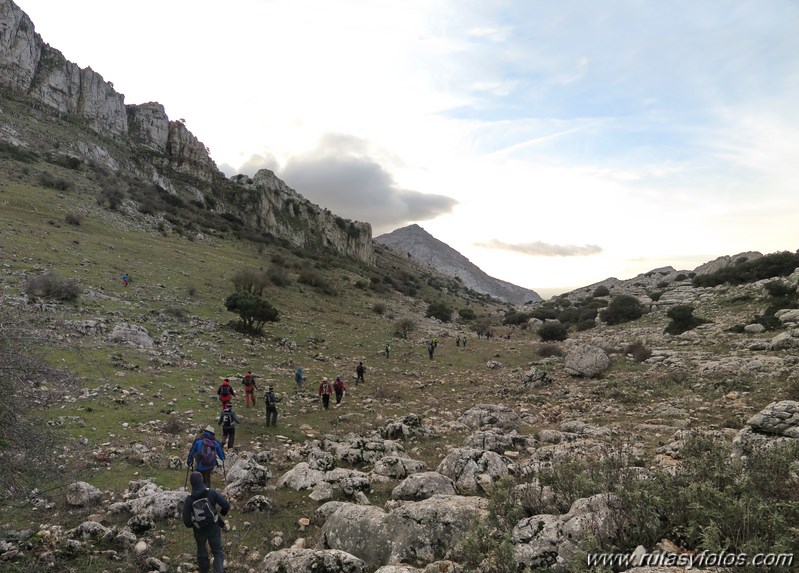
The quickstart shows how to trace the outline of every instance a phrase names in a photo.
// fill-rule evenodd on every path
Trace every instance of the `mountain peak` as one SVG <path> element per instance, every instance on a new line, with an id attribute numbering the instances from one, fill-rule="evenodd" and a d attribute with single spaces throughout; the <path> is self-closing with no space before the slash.
<path id="1" fill-rule="evenodd" d="M 466 287 L 476 291 L 510 303 L 519 304 L 543 300 L 536 292 L 490 276 L 476 266 L 467 258 L 445 243 L 439 240 L 417 224 L 413 224 L 374 238 L 375 242 L 407 254 L 419 262 L 445 275 L 460 278 Z"/>

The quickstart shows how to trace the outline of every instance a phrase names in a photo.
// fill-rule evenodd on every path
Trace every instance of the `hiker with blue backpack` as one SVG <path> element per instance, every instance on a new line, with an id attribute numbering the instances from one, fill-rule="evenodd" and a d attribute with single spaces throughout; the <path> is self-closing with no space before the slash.
<path id="1" fill-rule="evenodd" d="M 221 517 L 227 515 L 230 509 L 230 504 L 220 492 L 205 485 L 203 476 L 196 471 L 191 474 L 190 478 L 192 489 L 191 494 L 185 498 L 182 514 L 184 525 L 188 528 L 192 528 L 197 548 L 197 558 L 200 573 L 210 573 L 210 560 L 207 546 L 209 546 L 213 555 L 213 565 L 215 573 L 224 573 L 224 559 L 222 539 L 222 531 L 226 526 Z"/>
<path id="2" fill-rule="evenodd" d="M 217 458 L 224 461 L 225 455 L 221 445 L 215 438 L 214 428 L 209 425 L 205 429 L 200 437 L 196 439 L 192 446 L 186 461 L 187 466 L 194 469 L 202 475 L 206 487 L 210 488 L 211 482 L 211 474 L 214 468 L 218 465 Z"/>

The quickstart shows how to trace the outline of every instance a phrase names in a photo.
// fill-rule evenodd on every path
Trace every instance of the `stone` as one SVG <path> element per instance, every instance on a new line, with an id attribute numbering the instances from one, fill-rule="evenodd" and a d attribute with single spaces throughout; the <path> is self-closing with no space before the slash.
<path id="1" fill-rule="evenodd" d="M 610 364 L 610 360 L 607 354 L 601 349 L 595 346 L 583 345 L 579 345 L 568 352 L 565 358 L 564 369 L 569 375 L 590 378 L 594 378 L 599 376 L 607 370 Z"/>
<path id="2" fill-rule="evenodd" d="M 102 492 L 94 486 L 86 482 L 75 482 L 67 486 L 65 497 L 68 504 L 74 507 L 84 507 L 95 504 L 102 496 Z"/>
<path id="3" fill-rule="evenodd" d="M 453 495 L 458 494 L 454 481 L 450 478 L 437 472 L 428 471 L 410 475 L 392 490 L 391 500 L 420 501 L 431 497 L 435 495 Z"/>

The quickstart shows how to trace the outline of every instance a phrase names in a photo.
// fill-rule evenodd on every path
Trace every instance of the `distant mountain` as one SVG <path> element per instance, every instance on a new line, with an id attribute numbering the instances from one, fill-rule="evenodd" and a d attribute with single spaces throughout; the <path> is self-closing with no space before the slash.
<path id="1" fill-rule="evenodd" d="M 491 277 L 457 251 L 431 235 L 421 227 L 415 224 L 375 237 L 374 241 L 400 252 L 407 253 L 418 262 L 432 268 L 445 275 L 460 278 L 465 286 L 473 290 L 513 304 L 522 304 L 526 302 L 537 302 L 543 299 L 534 291 Z"/>

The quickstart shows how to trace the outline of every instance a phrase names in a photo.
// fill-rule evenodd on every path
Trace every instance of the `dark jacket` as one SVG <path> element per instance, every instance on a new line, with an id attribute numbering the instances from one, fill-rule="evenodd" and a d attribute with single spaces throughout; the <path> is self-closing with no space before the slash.
<path id="1" fill-rule="evenodd" d="M 230 410 L 226 410 L 221 413 L 218 420 L 218 425 L 222 425 L 223 428 L 227 428 L 234 427 L 241 422 L 240 420 L 232 409 Z M 231 413 L 231 423 L 228 425 L 223 425 L 223 420 L 226 413 Z"/>
<path id="2" fill-rule="evenodd" d="M 217 464 L 215 459 L 213 465 L 207 466 L 202 463 L 199 458 L 201 458 L 203 449 L 203 438 L 211 438 L 215 442 L 217 457 L 223 461 L 225 458 L 225 454 L 219 442 L 215 439 L 214 434 L 204 431 L 201 437 L 194 442 L 187 458 L 187 465 L 191 465 L 197 455 L 196 469 L 202 471 L 215 468 Z"/>
<path id="3" fill-rule="evenodd" d="M 217 511 L 217 506 L 222 509 L 219 513 L 224 517 L 229 512 L 230 504 L 221 493 L 214 489 L 206 488 L 202 485 L 192 490 L 191 494 L 185 498 L 182 516 L 185 527 L 189 528 L 193 527 L 192 518 L 192 506 L 193 502 L 202 497 L 207 493 L 210 502 L 213 508 Z M 217 521 L 217 526 L 220 524 Z"/>

